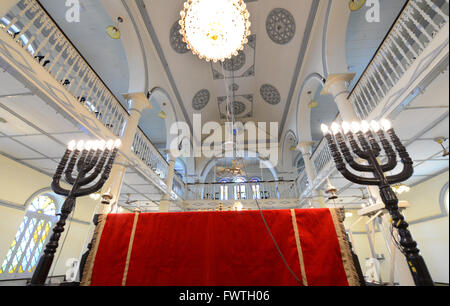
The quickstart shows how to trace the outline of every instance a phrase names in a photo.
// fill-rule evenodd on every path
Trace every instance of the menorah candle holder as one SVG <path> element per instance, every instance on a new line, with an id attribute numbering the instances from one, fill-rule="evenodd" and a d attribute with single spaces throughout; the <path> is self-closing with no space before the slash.
<path id="1" fill-rule="evenodd" d="M 392 218 L 393 225 L 398 231 L 400 248 L 406 258 L 415 283 L 417 285 L 431 286 L 434 284 L 420 251 L 408 228 L 409 226 L 399 209 L 398 205 L 399 201 L 391 186 L 405 181 L 413 175 L 413 162 L 405 148 L 388 120 L 384 119 L 379 122 L 373 120 L 370 124 L 366 121 L 349 123 L 345 122 L 340 125 L 334 122 L 330 128 L 322 124 L 322 130 L 327 141 L 337 168 L 342 175 L 351 182 L 362 185 L 379 187 L 381 198 Z M 403 169 L 397 175 L 386 176 L 386 172 L 394 170 L 397 166 L 397 153 L 403 165 Z M 378 159 L 383 149 L 387 159 L 386 163 L 380 163 Z M 361 173 L 371 173 L 374 177 L 366 177 Z M 360 173 L 356 174 L 348 169 L 347 164 L 352 169 Z M 355 157 L 359 158 L 363 163 L 358 162 Z M 388 141 L 387 133 L 391 141 Z"/>
<path id="2" fill-rule="evenodd" d="M 75 206 L 77 198 L 90 195 L 97 192 L 102 188 L 109 177 L 115 159 L 121 144 L 121 140 L 109 140 L 108 142 L 104 141 L 79 141 L 78 143 L 71 141 L 55 173 L 51 186 L 55 193 L 67 197 L 61 209 L 60 217 L 57 223 L 53 229 L 53 233 L 50 238 L 36 268 L 31 281 L 32 286 L 44 285 L 48 276 L 56 251 L 68 217 L 72 212 Z M 61 180 L 64 173 L 66 183 L 72 186 L 71 190 L 61 187 Z M 77 174 L 74 176 L 75 166 Z"/>

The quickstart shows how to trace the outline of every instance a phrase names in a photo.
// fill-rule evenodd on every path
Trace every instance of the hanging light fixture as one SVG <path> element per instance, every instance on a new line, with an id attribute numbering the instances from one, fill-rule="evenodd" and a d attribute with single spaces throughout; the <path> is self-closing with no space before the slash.
<path id="1" fill-rule="evenodd" d="M 362 8 L 365 4 L 366 0 L 350 0 L 349 5 L 350 10 L 353 11 L 357 11 Z"/>
<path id="2" fill-rule="evenodd" d="M 158 118 L 162 119 L 166 119 L 167 115 L 164 111 L 162 111 L 158 113 Z"/>
<path id="3" fill-rule="evenodd" d="M 248 43 L 248 36 L 251 34 L 250 29 L 251 24 L 249 20 L 250 15 L 244 0 L 189 0 L 184 3 L 184 7 L 180 14 L 180 34 L 183 35 L 183 40 L 194 54 L 207 61 L 223 61 L 237 55 L 240 50 L 243 50 L 244 45 Z"/>
<path id="4" fill-rule="evenodd" d="M 115 39 L 115 40 L 120 39 L 121 35 L 121 33 L 119 29 L 119 24 L 123 22 L 123 18 L 118 16 L 116 25 L 112 26 L 112 25 L 107 27 L 106 32 L 110 38 Z"/>
<path id="5" fill-rule="evenodd" d="M 444 143 L 448 140 L 443 137 L 439 137 L 435 139 L 435 142 L 439 144 L 443 149 L 443 153 L 442 157 L 446 157 L 450 154 L 448 150 L 444 145 Z"/>
<path id="6" fill-rule="evenodd" d="M 319 104 L 318 103 L 316 100 L 311 100 L 308 105 L 309 108 L 312 109 L 317 108 Z"/>

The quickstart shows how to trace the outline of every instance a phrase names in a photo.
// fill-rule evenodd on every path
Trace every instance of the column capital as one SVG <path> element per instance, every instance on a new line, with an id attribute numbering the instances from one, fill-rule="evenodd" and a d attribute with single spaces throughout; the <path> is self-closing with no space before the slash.
<path id="1" fill-rule="evenodd" d="M 343 74 L 331 74 L 328 78 L 324 85 L 322 90 L 321 95 L 332 95 L 335 97 L 344 91 L 347 91 L 347 88 L 346 83 L 350 82 L 355 76 L 355 73 L 345 73 Z"/>
<path id="2" fill-rule="evenodd" d="M 137 110 L 139 112 L 143 111 L 145 109 L 151 109 L 152 105 L 144 92 L 139 92 L 135 93 L 126 93 L 121 95 L 126 99 L 126 100 L 131 102 L 130 104 L 130 108 L 133 109 Z"/>

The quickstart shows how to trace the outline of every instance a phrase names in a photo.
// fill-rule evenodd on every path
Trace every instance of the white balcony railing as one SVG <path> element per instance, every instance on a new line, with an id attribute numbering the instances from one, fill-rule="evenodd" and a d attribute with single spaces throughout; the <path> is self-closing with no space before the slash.
<path id="1" fill-rule="evenodd" d="M 351 93 L 349 97 L 355 111 L 360 119 L 366 119 L 372 112 L 382 101 L 429 44 L 433 41 L 433 39 L 448 22 L 448 1 L 424 0 L 409 0 L 395 22 Z"/>
<path id="2" fill-rule="evenodd" d="M 433 39 L 448 22 L 448 1 L 418 0 L 409 0 L 390 30 L 360 79 L 350 94 L 349 99 L 359 119 L 367 119 L 388 94 L 392 90 L 399 80 L 416 61 L 420 55 Z M 319 184 L 334 165 L 326 140 L 322 139 L 311 158 L 317 179 Z M 309 189 L 317 187 L 315 183 Z M 340 121 L 339 116 L 335 121 Z"/>
<path id="3" fill-rule="evenodd" d="M 298 199 L 299 196 L 295 181 L 279 181 L 277 182 L 240 183 L 210 184 L 187 184 L 187 192 L 185 200 L 191 201 L 202 200 L 232 201 L 257 199 L 264 200 L 273 199 L 271 200 L 290 199 Z"/>
<path id="4" fill-rule="evenodd" d="M 128 117 L 128 113 L 75 47 L 36 0 L 21 0 L 4 16 L 0 16 L 0 31 L 5 31 L 24 49 L 30 54 L 30 60 L 34 60 L 40 63 L 48 73 L 68 90 L 72 96 L 90 112 L 94 114 L 97 119 L 116 136 L 121 136 Z"/>
<path id="5" fill-rule="evenodd" d="M 167 162 L 157 149 L 154 146 L 148 138 L 142 131 L 139 128 L 135 136 L 131 150 L 149 167 L 162 179 L 167 178 L 168 172 L 169 167 Z"/>
<path id="6" fill-rule="evenodd" d="M 75 101 L 84 107 L 111 132 L 118 137 L 122 136 L 129 114 L 119 101 L 109 89 L 63 32 L 40 4 L 35 0 L 21 0 L 4 16 L 0 16 L 0 30 L 8 34 L 29 56 L 29 60 L 38 62 L 51 77 L 65 87 Z M 144 133 L 139 129 L 135 136 L 131 150 L 150 168 L 163 180 L 168 176 L 168 164 Z"/>

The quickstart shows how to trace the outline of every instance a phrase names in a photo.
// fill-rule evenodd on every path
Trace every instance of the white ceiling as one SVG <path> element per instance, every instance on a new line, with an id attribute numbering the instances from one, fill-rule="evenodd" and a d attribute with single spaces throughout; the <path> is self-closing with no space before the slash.
<path id="1" fill-rule="evenodd" d="M 257 0 L 253 1 L 247 1 L 252 23 L 251 31 L 256 37 L 256 47 L 247 46 L 244 51 L 246 60 L 242 67 L 234 72 L 234 81 L 240 88 L 235 92 L 236 100 L 244 104 L 246 109 L 243 113 L 241 120 L 251 119 L 264 122 L 281 121 L 295 71 L 295 64 L 298 59 L 312 1 L 308 0 L 300 1 L 295 0 L 273 1 Z M 175 0 L 171 1 L 161 0 L 144 1 L 146 11 L 140 13 L 148 16 L 147 27 L 155 30 L 157 41 L 152 41 L 161 52 L 174 79 L 174 84 L 181 96 L 183 105 L 191 122 L 193 113 L 201 113 L 203 122 L 212 121 L 220 121 L 223 108 L 218 98 L 231 94 L 228 86 L 233 83 L 233 79 L 214 79 L 214 70 L 220 74 L 232 77 L 233 73 L 224 71 L 220 65 L 208 63 L 199 59 L 190 52 L 182 54 L 178 53 L 170 46 L 170 30 L 178 19 L 184 0 Z M 295 35 L 289 43 L 281 45 L 273 42 L 269 37 L 266 30 L 266 19 L 270 12 L 277 7 L 285 8 L 294 16 L 296 27 Z M 278 90 L 282 98 L 278 105 L 271 105 L 264 101 L 260 94 L 260 87 L 264 84 L 270 84 Z M 200 111 L 196 111 L 192 105 L 193 98 L 201 89 L 207 89 L 210 93 L 210 100 L 206 107 Z M 255 73 L 246 75 L 254 64 Z"/>

